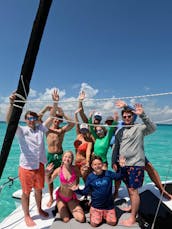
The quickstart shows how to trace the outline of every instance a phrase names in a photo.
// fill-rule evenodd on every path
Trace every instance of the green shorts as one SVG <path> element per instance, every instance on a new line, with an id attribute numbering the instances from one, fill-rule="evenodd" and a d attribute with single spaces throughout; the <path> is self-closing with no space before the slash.
<path id="1" fill-rule="evenodd" d="M 54 153 L 49 153 L 48 151 L 47 158 L 47 165 L 51 163 L 55 164 L 54 165 L 54 169 L 55 169 L 61 166 L 62 160 L 63 150 L 62 152 Z"/>

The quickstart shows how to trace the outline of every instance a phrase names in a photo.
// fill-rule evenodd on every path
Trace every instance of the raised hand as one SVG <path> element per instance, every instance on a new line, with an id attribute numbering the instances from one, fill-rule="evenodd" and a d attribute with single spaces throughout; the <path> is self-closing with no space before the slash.
<path id="1" fill-rule="evenodd" d="M 55 101 L 58 102 L 59 100 L 59 91 L 56 89 L 55 88 L 52 94 L 52 98 L 54 102 Z"/>
<path id="2" fill-rule="evenodd" d="M 123 108 L 128 105 L 122 100 L 118 100 L 115 102 L 115 106 L 118 108 Z"/>
<path id="3" fill-rule="evenodd" d="M 134 105 L 135 109 L 136 110 L 132 112 L 136 114 L 136 115 L 140 115 L 144 113 L 144 108 L 143 110 L 142 104 L 141 104 L 138 103 Z"/>
<path id="4" fill-rule="evenodd" d="M 85 92 L 83 91 L 82 90 L 79 96 L 79 100 L 81 100 L 81 101 L 85 99 L 86 95 L 85 97 Z"/>
<path id="5" fill-rule="evenodd" d="M 45 174 L 48 175 L 52 173 L 54 166 L 53 162 L 52 164 L 51 162 L 50 165 L 49 163 L 45 169 Z"/>
<path id="6" fill-rule="evenodd" d="M 16 94 L 15 96 L 16 91 L 13 91 L 11 95 L 9 96 L 10 104 L 13 104 L 15 99 L 16 99 Z"/>

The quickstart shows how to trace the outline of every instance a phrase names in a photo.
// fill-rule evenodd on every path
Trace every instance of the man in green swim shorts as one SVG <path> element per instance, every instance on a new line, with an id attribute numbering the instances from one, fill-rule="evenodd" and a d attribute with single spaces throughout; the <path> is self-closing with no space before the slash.
<path id="1" fill-rule="evenodd" d="M 53 120 L 53 122 L 46 135 L 48 147 L 48 151 L 47 158 L 48 163 L 47 164 L 53 163 L 54 165 L 54 169 L 58 168 L 61 165 L 62 159 L 63 150 L 62 145 L 65 133 L 73 128 L 75 124 L 74 124 L 73 120 L 69 117 L 63 112 L 62 108 L 58 107 L 58 114 L 56 114 L 56 116 Z M 47 202 L 47 207 L 51 207 L 51 206 L 53 202 L 53 188 L 54 190 L 53 182 L 49 184 L 48 185 L 49 192 L 50 194 L 50 198 L 48 204 Z M 61 127 L 60 128 L 60 124 L 64 121 L 63 120 L 64 117 L 67 121 L 67 124 Z"/>

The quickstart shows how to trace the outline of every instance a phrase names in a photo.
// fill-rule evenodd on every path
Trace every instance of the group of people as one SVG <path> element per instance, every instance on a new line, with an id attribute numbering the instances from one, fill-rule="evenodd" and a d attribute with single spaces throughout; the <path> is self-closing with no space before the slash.
<path id="1" fill-rule="evenodd" d="M 119 121 L 118 113 L 114 111 L 114 116 L 106 120 L 106 125 L 102 125 L 102 115 L 98 112 L 92 112 L 88 118 L 84 112 L 83 103 L 86 94 L 82 91 L 79 97 L 79 104 L 74 116 L 74 120 L 64 113 L 63 109 L 58 106 L 59 97 L 58 92 L 54 90 L 52 96 L 54 102 L 52 106 L 48 106 L 38 113 L 31 111 L 27 111 L 25 115 L 26 126 L 18 126 L 16 133 L 19 140 L 20 148 L 19 177 L 22 189 L 22 197 L 21 201 L 25 220 L 27 226 L 31 227 L 36 224 L 31 217 L 29 211 L 29 199 L 32 188 L 35 190 L 35 198 L 39 214 L 48 218 L 48 213 L 42 209 L 41 205 L 42 197 L 42 190 L 44 186 L 44 182 L 47 182 L 49 191 L 50 197 L 47 207 L 51 207 L 53 203 L 53 190 L 54 192 L 53 182 L 56 177 L 59 177 L 60 187 L 55 192 L 58 211 L 62 220 L 68 222 L 72 213 L 75 219 L 80 222 L 85 222 L 85 215 L 76 194 L 85 195 L 91 195 L 90 220 L 90 224 L 94 227 L 99 226 L 104 218 L 109 225 L 116 225 L 117 221 L 114 205 L 114 198 L 118 196 L 118 191 L 121 181 L 125 183 L 127 187 L 131 203 L 129 218 L 120 223 L 126 226 L 130 226 L 135 224 L 140 202 L 138 188 L 142 186 L 144 178 L 144 171 L 146 170 L 153 181 L 159 189 L 168 199 L 172 198 L 170 194 L 164 190 L 157 172 L 145 156 L 144 151 L 144 136 L 152 133 L 156 130 L 156 126 L 145 113 L 141 104 L 137 104 L 133 107 L 128 106 L 125 102 L 120 100 L 116 102 L 116 107 L 122 108 L 121 115 L 123 120 Z M 75 153 L 68 151 L 63 152 L 63 141 L 66 133 L 76 126 L 76 138 L 74 142 Z M 10 96 L 10 105 L 5 119 L 9 122 L 16 96 L 14 91 Z M 108 166 L 107 153 L 112 143 L 112 167 L 113 171 L 108 170 Z M 81 176 L 85 185 L 83 190 L 79 190 L 79 180 Z M 50 112 L 48 118 L 43 122 L 43 116 L 46 111 Z M 141 118 L 143 124 L 134 124 L 137 117 Z M 45 149 L 44 136 L 46 136 L 48 151 L 46 155 Z M 113 195 L 112 191 L 112 184 L 114 179 L 115 181 L 115 191 Z M 60 125 L 64 118 L 68 122 L 64 125 Z M 79 113 L 83 123 L 80 124 L 78 115 Z M 115 136 L 115 142 L 111 142 Z"/>

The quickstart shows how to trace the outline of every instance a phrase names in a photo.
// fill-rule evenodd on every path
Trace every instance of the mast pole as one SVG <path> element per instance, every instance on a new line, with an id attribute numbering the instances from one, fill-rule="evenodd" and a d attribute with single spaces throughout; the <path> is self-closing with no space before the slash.
<path id="1" fill-rule="evenodd" d="M 46 23 L 52 0 L 40 0 L 39 5 L 35 19 L 33 24 L 31 33 L 28 45 L 24 59 L 23 63 L 16 93 L 16 98 L 17 102 L 15 102 L 13 108 L 11 116 L 8 124 L 1 151 L 0 158 L 0 179 L 3 172 L 10 150 L 17 128 L 22 112 L 25 103 L 22 102 L 22 97 L 24 97 L 26 101 L 29 92 L 30 80 L 31 82 L 32 75 L 34 68 L 41 40 Z"/>

